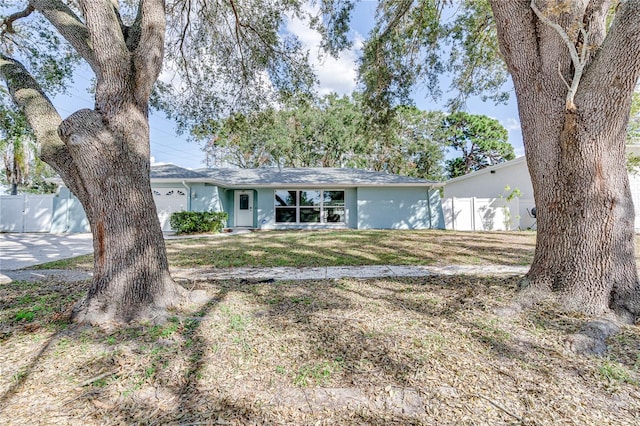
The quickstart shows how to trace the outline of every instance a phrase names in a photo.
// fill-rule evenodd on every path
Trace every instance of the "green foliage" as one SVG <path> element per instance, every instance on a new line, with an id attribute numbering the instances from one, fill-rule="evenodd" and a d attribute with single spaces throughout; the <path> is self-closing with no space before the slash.
<path id="1" fill-rule="evenodd" d="M 501 198 L 505 198 L 506 202 L 509 202 L 513 200 L 522 196 L 522 191 L 518 188 L 516 188 L 512 190 L 510 186 L 506 185 L 504 188 L 504 193 L 507 193 L 506 198 L 503 193 L 503 195 L 501 195 Z"/>
<path id="2" fill-rule="evenodd" d="M 378 3 L 375 25 L 364 45 L 359 70 L 360 80 L 364 89 L 366 102 L 383 120 L 392 115 L 394 106 L 407 103 L 412 90 L 423 84 L 432 98 L 437 99 L 442 95 L 441 78 L 446 73 L 451 79 L 451 88 L 455 95 L 448 103 L 451 110 L 459 110 L 469 96 L 489 94 L 495 102 L 505 101 L 508 96 L 502 89 L 507 77 L 506 68 L 500 58 L 492 12 L 487 0 L 464 0 L 451 7 L 448 0 L 407 1 L 403 0 L 385 0 Z"/>
<path id="3" fill-rule="evenodd" d="M 58 33 L 44 17 L 38 13 L 32 13 L 23 18 L 13 22 L 11 31 L 6 31 L 4 26 L 2 32 L 3 54 L 13 57 L 23 63 L 38 82 L 43 90 L 52 95 L 59 93 L 64 93 L 71 84 L 74 68 L 80 63 L 79 58 L 64 38 L 60 37 Z M 25 8 L 28 2 L 0 0 L 0 22 L 4 21 L 6 17 Z M 7 91 L 0 90 L 1 103 L 8 104 L 9 98 Z M 73 2 L 63 2 L 69 5 L 80 16 L 79 10 L 74 9 Z"/>
<path id="4" fill-rule="evenodd" d="M 414 107 L 398 107 L 395 116 L 384 126 L 368 120 L 357 95 L 352 98 L 331 94 L 317 100 L 304 96 L 293 98 L 281 109 L 269 108 L 245 114 L 237 113 L 224 120 L 208 122 L 193 129 L 195 137 L 209 140 L 205 147 L 208 157 L 222 156 L 225 161 L 243 168 L 278 166 L 287 167 L 350 167 L 381 170 L 402 175 L 438 180 L 442 178 L 443 147 L 438 136 L 442 113 L 421 111 Z"/>
<path id="5" fill-rule="evenodd" d="M 614 360 L 605 358 L 598 368 L 598 373 L 608 386 L 618 386 L 624 383 L 636 383 L 636 382 L 624 366 Z"/>
<path id="6" fill-rule="evenodd" d="M 510 186 L 506 185 L 504 188 L 504 192 L 499 197 L 503 199 L 508 203 L 517 198 L 521 197 L 522 193 L 519 188 L 515 188 L 512 190 Z M 504 226 L 506 230 L 510 230 L 512 228 L 513 224 L 511 216 L 511 212 L 508 205 L 506 204 L 502 207 L 504 220 Z M 515 217 L 518 219 L 521 217 L 517 216 Z"/>
<path id="7" fill-rule="evenodd" d="M 170 224 L 172 229 L 178 234 L 204 233 L 209 232 L 214 233 L 221 232 L 228 218 L 227 212 L 174 212 L 170 218 Z"/>
<path id="8" fill-rule="evenodd" d="M 458 177 L 471 172 L 515 158 L 513 146 L 508 143 L 508 132 L 497 120 L 483 115 L 474 115 L 462 112 L 457 112 L 446 116 L 443 121 L 442 128 L 444 143 L 461 156 L 446 161 L 447 172 L 450 178 Z"/>
<path id="9" fill-rule="evenodd" d="M 349 0 L 339 1 L 322 0 L 309 4 L 299 1 L 279 0 L 268 2 L 187 2 L 183 0 L 168 0 L 167 5 L 167 36 L 165 63 L 172 66 L 166 72 L 182 82 L 177 88 L 159 81 L 152 99 L 153 105 L 164 110 L 177 121 L 183 130 L 189 130 L 210 120 L 226 117 L 235 112 L 259 111 L 289 98 L 297 93 L 313 93 L 317 80 L 308 58 L 309 53 L 299 38 L 289 28 L 292 22 L 319 30 L 323 37 L 322 48 L 333 55 L 350 44 L 346 36 L 353 2 Z"/>
<path id="10" fill-rule="evenodd" d="M 635 153 L 631 152 L 627 154 L 627 158 L 626 165 L 628 172 L 634 175 L 636 175 L 640 170 L 640 155 L 639 155 Z"/>

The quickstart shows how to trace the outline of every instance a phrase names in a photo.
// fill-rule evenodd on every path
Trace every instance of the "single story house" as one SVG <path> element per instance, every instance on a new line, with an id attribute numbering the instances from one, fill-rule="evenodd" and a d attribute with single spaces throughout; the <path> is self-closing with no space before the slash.
<path id="1" fill-rule="evenodd" d="M 444 228 L 444 224 L 439 192 L 441 183 L 427 180 L 358 169 L 328 168 L 286 168 L 228 169 L 201 169 L 196 171 L 207 176 L 218 191 L 217 198 L 221 203 L 220 210 L 229 213 L 229 226 L 265 229 L 315 229 L 319 228 L 390 229 L 419 229 Z"/>
<path id="2" fill-rule="evenodd" d="M 520 229 L 535 228 L 535 217 L 530 213 L 535 205 L 532 183 L 526 161 L 526 157 L 522 156 L 510 161 L 487 167 L 478 171 L 462 176 L 444 182 L 444 193 L 445 217 L 449 210 L 454 210 L 454 214 L 460 214 L 460 209 L 450 207 L 451 202 L 460 204 L 483 200 L 497 200 L 498 204 L 507 197 L 509 192 L 518 189 L 521 195 L 514 201 L 515 205 L 514 213 L 518 215 Z M 635 210 L 635 229 L 640 231 L 640 173 L 629 173 L 630 187 Z M 627 152 L 640 153 L 640 146 L 627 146 Z M 477 211 L 476 217 L 482 216 Z"/>
<path id="3" fill-rule="evenodd" d="M 442 183 L 378 172 L 355 169 L 321 168 L 282 168 L 234 169 L 226 168 L 190 170 L 170 164 L 152 166 L 151 185 L 163 231 L 170 231 L 169 217 L 175 211 L 223 211 L 229 214 L 227 226 L 233 228 L 242 227 L 258 229 L 321 229 L 342 228 L 365 229 L 444 229 L 444 221 L 439 189 Z M 63 185 L 54 198 L 50 232 L 88 232 L 89 226 L 81 204 Z"/>

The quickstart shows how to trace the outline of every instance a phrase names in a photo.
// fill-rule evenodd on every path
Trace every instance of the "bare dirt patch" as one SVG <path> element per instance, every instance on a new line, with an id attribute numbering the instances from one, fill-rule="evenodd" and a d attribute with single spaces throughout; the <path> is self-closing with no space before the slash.
<path id="1" fill-rule="evenodd" d="M 5 424 L 371 424 L 424 424 L 635 425 L 640 417 L 640 327 L 626 326 L 609 340 L 609 352 L 603 357 L 580 357 L 565 350 L 564 340 L 579 329 L 586 318 L 568 315 L 547 304 L 506 319 L 494 315 L 495 309 L 507 304 L 514 293 L 518 277 L 433 276 L 412 279 L 349 279 L 299 282 L 243 283 L 239 280 L 191 283 L 209 294 L 209 302 L 195 311 L 179 312 L 164 326 L 134 325 L 114 331 L 72 327 L 64 321 L 65 305 L 60 298 L 75 295 L 85 284 L 41 283 L 36 293 L 57 308 L 37 310 L 31 319 L 17 313 L 39 304 L 21 299 L 25 294 L 34 293 L 33 283 L 1 287 L 3 332 L 0 343 L 0 423 Z"/>

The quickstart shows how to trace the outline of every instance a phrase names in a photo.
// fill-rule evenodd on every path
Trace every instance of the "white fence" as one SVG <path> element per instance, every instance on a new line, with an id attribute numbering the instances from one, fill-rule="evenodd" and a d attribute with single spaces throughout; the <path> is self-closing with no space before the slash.
<path id="1" fill-rule="evenodd" d="M 51 194 L 45 195 L 38 195 L 25 194 L 21 195 L 10 196 L 4 195 L 0 196 L 0 232 L 50 232 L 52 227 L 54 200 L 55 196 Z"/>
<path id="2" fill-rule="evenodd" d="M 515 198 L 508 202 L 503 198 L 482 198 L 470 197 L 466 198 L 452 197 L 443 199 L 442 203 L 446 229 L 469 231 L 487 231 L 510 230 L 535 229 L 535 220 L 530 213 L 534 204 L 533 200 Z"/>

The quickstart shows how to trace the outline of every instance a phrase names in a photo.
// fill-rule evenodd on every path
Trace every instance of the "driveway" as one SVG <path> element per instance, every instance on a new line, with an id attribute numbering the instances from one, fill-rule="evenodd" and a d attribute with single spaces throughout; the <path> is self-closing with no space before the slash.
<path id="1" fill-rule="evenodd" d="M 30 267 L 39 264 L 73 257 L 93 252 L 92 239 L 92 233 L 72 234 L 25 233 L 24 233 L 0 233 L 0 270 L 10 271 Z"/>

